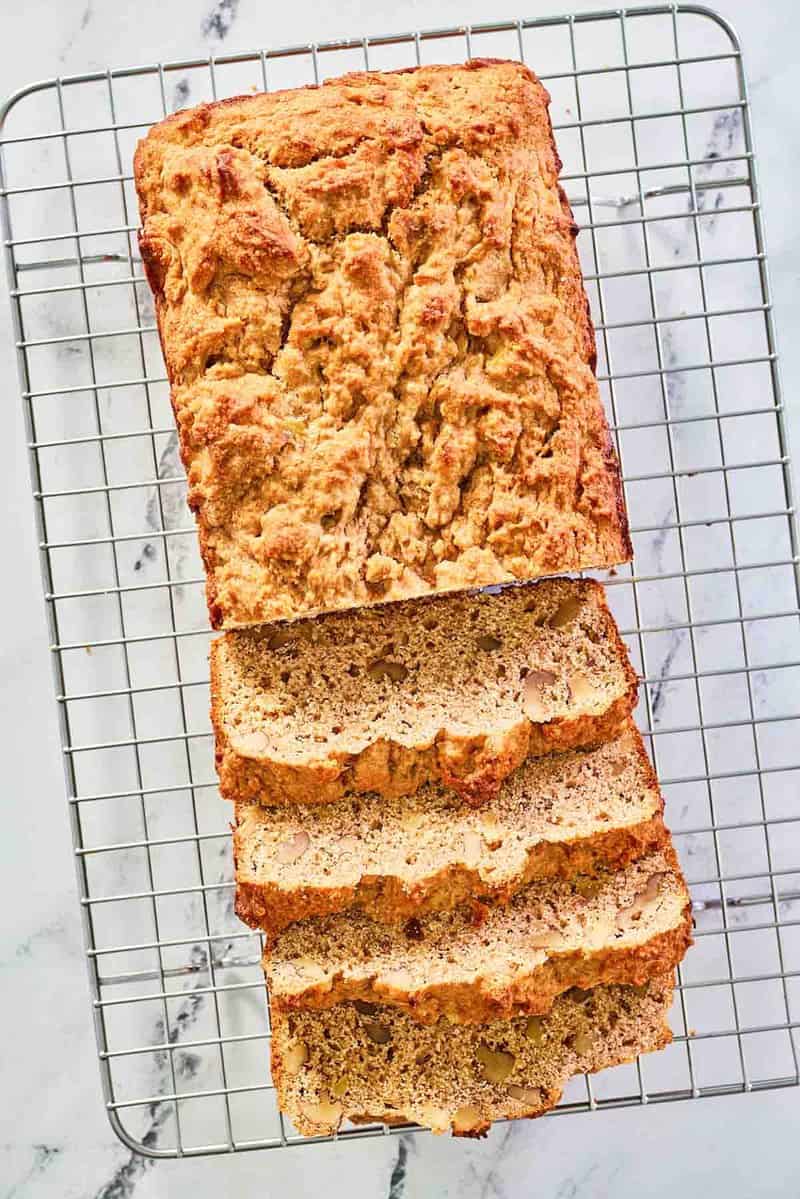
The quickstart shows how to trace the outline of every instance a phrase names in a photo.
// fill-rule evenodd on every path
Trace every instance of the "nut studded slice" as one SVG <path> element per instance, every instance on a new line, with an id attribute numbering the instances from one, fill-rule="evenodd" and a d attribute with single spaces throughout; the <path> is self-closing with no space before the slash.
<path id="1" fill-rule="evenodd" d="M 443 1019 L 433 1025 L 418 1025 L 409 1014 L 394 1007 L 363 1012 L 352 1002 L 321 1011 L 275 1011 L 272 1023 L 272 1074 L 281 1108 L 302 1135 L 332 1134 L 344 1120 L 396 1123 L 416 1122 L 439 1132 L 451 1131 L 460 1136 L 481 1136 L 495 1119 L 538 1116 L 557 1104 L 566 1081 L 575 1074 L 596 1071 L 632 1060 L 638 1054 L 663 1048 L 672 1039 L 667 1020 L 672 997 L 673 975 L 667 972 L 640 988 L 610 986 L 561 996 L 546 1017 L 532 1016 L 485 1024 L 457 1025 Z"/>
<path id="2" fill-rule="evenodd" d="M 495 594 L 471 593 L 403 603 L 225 635 L 211 646 L 212 712 L 222 795 L 274 805 L 288 802 L 323 803 L 352 793 L 411 794 L 429 780 L 439 779 L 476 804 L 496 793 L 503 779 L 527 757 L 598 743 L 614 736 L 636 703 L 637 681 L 600 585 L 589 580 L 552 579 Z"/>
<path id="3" fill-rule="evenodd" d="M 549 1011 L 556 996 L 572 987 L 588 988 L 611 983 L 639 984 L 678 965 L 691 941 L 690 897 L 670 846 L 614 874 L 532 884 L 504 906 L 463 905 L 459 910 L 410 919 L 405 925 L 381 925 L 354 911 L 298 923 L 284 931 L 263 959 L 273 1007 L 326 1008 L 344 1000 L 358 1000 L 362 1011 L 377 1003 L 407 1007 L 416 1020 L 432 1024 L 443 1014 L 453 1021 L 474 1022 Z"/>
<path id="4" fill-rule="evenodd" d="M 654 772 L 632 720 L 615 741 L 593 749 L 529 760 L 507 780 L 497 796 L 481 809 L 470 808 L 443 785 L 429 784 L 409 798 L 357 797 L 329 805 L 266 809 L 258 804 L 237 803 L 234 842 L 237 888 L 236 909 L 240 919 L 271 934 L 299 919 L 358 908 L 381 921 L 400 922 L 424 912 L 452 909 L 468 898 L 505 900 L 535 878 L 569 877 L 606 867 L 616 870 L 638 857 L 663 847 L 669 837 L 662 821 L 663 804 Z"/>

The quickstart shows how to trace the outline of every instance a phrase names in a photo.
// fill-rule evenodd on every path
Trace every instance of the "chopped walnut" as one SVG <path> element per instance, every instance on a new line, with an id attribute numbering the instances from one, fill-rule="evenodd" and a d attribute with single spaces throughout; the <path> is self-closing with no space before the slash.
<path id="1" fill-rule="evenodd" d="M 278 848 L 277 855 L 277 860 L 283 864 L 289 864 L 299 859 L 308 849 L 310 845 L 310 839 L 308 834 L 303 831 L 299 831 L 292 836 L 289 840 L 281 843 Z"/>

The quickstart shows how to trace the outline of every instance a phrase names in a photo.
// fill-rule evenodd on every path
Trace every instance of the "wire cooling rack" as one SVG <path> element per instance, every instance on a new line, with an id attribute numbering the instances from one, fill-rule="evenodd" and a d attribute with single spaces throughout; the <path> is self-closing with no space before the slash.
<path id="1" fill-rule="evenodd" d="M 130 160 L 137 138 L 168 111 L 214 97 L 312 82 L 347 71 L 485 56 L 525 58 L 547 82 L 568 191 L 580 223 L 579 247 L 598 331 L 600 383 L 620 449 L 636 553 L 636 574 L 625 568 L 609 579 L 611 600 L 644 683 L 638 715 L 658 769 L 695 904 L 697 942 L 684 965 L 673 1015 L 676 1042 L 663 1054 L 569 1085 L 559 1113 L 797 1084 L 800 964 L 800 637 L 797 554 L 764 249 L 740 46 L 727 24 L 700 6 L 680 5 L 367 38 L 89 74 L 34 84 L 6 103 L 2 138 L 3 216 L 79 884 L 105 1103 L 115 1132 L 133 1148 L 156 1157 L 283 1145 L 300 1140 L 278 1112 L 268 1073 L 269 1028 L 258 939 L 233 916 L 228 809 L 216 792 L 207 708 L 207 625 L 202 580 L 149 295 L 138 258 Z M 377 1127 L 341 1132 L 340 1139 L 386 1133 Z"/>

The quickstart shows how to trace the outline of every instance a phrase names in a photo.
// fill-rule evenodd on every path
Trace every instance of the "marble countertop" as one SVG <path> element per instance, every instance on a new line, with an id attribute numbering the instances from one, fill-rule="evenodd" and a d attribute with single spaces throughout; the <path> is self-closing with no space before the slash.
<path id="1" fill-rule="evenodd" d="M 0 596 L 3 624 L 0 678 L 2 748 L 6 765 L 5 834 L 2 841 L 3 919 L 0 931 L 0 969 L 7 1036 L 2 1054 L 3 1102 L 0 1112 L 0 1198 L 123 1199 L 184 1195 L 282 1196 L 289 1191 L 311 1196 L 404 1199 L 433 1195 L 467 1199 L 515 1199 L 534 1194 L 562 1199 L 638 1199 L 639 1195 L 783 1196 L 794 1193 L 800 1173 L 799 1088 L 550 1119 L 495 1129 L 483 1143 L 461 1143 L 424 1134 L 223 1157 L 156 1162 L 135 1155 L 115 1138 L 103 1112 L 73 869 L 56 718 L 8 302 L 0 297 L 0 343 L 6 347 L 0 368 L 7 403 L 6 434 L 0 442 L 0 468 L 6 481 L 6 584 Z M 485 20 L 495 14 L 482 0 L 341 1 L 323 8 L 310 0 L 269 7 L 252 0 L 178 0 L 174 3 L 31 0 L 3 16 L 3 88 L 8 93 L 31 80 L 112 66 L 343 36 Z M 794 199 L 800 176 L 792 141 L 800 116 L 795 78 L 798 17 L 788 0 L 753 6 L 745 0 L 718 0 L 717 8 L 739 29 L 750 88 L 790 440 L 800 447 L 800 346 L 793 327 L 800 254 Z M 670 540 L 658 536 L 638 548 L 638 561 L 662 569 Z M 662 718 L 680 717 L 681 693 L 655 687 L 652 696 Z M 726 153 L 737 134 L 720 123 L 709 130 L 705 152 Z M 734 284 L 716 298 L 717 308 L 741 302 Z M 668 664 L 683 652 L 679 637 L 662 649 Z M 530 4 L 523 15 L 547 14 L 558 6 Z M 683 448 L 696 459 L 703 444 L 695 439 Z M 130 568 L 147 572 L 147 554 Z M 60 379 L 76 365 L 62 359 Z M 680 360 L 682 344 L 664 344 Z M 645 352 L 639 343 L 625 349 L 630 356 Z M 686 249 L 670 242 L 669 252 L 679 257 Z M 573 12 L 600 6 L 574 3 Z M 677 393 L 672 403 L 691 402 Z"/>

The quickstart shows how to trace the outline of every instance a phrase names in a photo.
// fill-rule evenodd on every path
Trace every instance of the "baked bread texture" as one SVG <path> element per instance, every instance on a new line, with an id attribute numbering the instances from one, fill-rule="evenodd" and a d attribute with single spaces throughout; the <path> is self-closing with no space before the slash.
<path id="1" fill-rule="evenodd" d="M 281 1108 L 302 1135 L 331 1134 L 345 1119 L 357 1122 L 418 1123 L 440 1133 L 451 1129 L 458 1136 L 481 1136 L 495 1119 L 539 1116 L 557 1104 L 568 1078 L 631 1061 L 639 1054 L 663 1048 L 672 1040 L 667 1020 L 672 998 L 672 972 L 656 977 L 642 987 L 612 986 L 569 992 L 558 998 L 547 1016 L 518 1017 L 509 1021 L 461 1025 L 442 1019 L 434 1025 L 420 1025 L 401 1009 L 346 1002 L 322 1011 L 275 1011 L 272 1023 L 272 1074 Z"/>
<path id="2" fill-rule="evenodd" d="M 272 1008 L 326 1008 L 348 1000 L 406 1008 L 419 1022 L 433 1023 L 442 1015 L 455 1022 L 482 1022 L 524 1014 L 546 1014 L 556 997 L 573 986 L 586 989 L 602 984 L 625 983 L 638 985 L 679 965 L 691 940 L 691 901 L 671 846 L 614 874 L 535 883 L 518 893 L 507 905 L 490 907 L 473 902 L 453 911 L 412 918 L 404 925 L 377 924 L 361 913 L 351 912 L 296 923 L 283 932 L 263 957 Z"/>
<path id="3" fill-rule="evenodd" d="M 350 75 L 315 88 L 239 97 L 177 113 L 154 127 L 136 149 L 135 173 L 142 223 L 140 250 L 153 294 L 193 509 L 197 513 L 212 625 L 226 628 L 628 561 L 631 551 L 618 469 L 595 378 L 594 336 L 575 246 L 576 226 L 562 190 L 545 89 L 520 63 L 478 60 L 463 65 Z"/>
<path id="4" fill-rule="evenodd" d="M 494 594 L 476 593 L 442 596 L 224 634 L 211 647 L 212 717 L 221 794 L 230 799 L 256 800 L 271 806 L 292 802 L 323 803 L 356 793 L 373 792 L 393 797 L 416 792 L 424 783 L 439 780 L 476 805 L 496 795 L 504 778 L 527 757 L 613 739 L 637 702 L 637 680 L 600 586 L 592 580 L 549 579 Z"/>
<path id="5" fill-rule="evenodd" d="M 592 750 L 572 751 L 526 761 L 483 808 L 472 808 L 442 784 L 426 784 L 415 795 L 394 799 L 378 796 L 358 796 L 327 805 L 299 805 L 268 809 L 257 803 L 237 802 L 233 839 L 238 917 L 272 936 L 296 920 L 357 908 L 379 921 L 401 922 L 425 912 L 449 910 L 470 899 L 504 902 L 533 879 L 565 877 L 618 869 L 637 858 L 665 847 L 669 836 L 663 822 L 663 802 L 651 764 L 635 726 L 631 720 L 617 739 Z"/>

